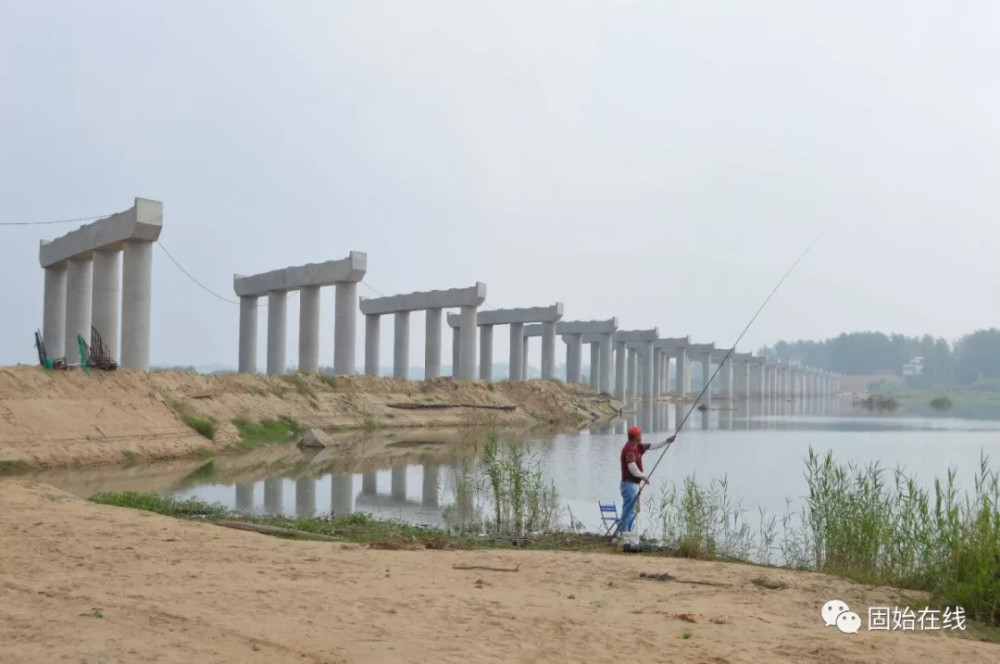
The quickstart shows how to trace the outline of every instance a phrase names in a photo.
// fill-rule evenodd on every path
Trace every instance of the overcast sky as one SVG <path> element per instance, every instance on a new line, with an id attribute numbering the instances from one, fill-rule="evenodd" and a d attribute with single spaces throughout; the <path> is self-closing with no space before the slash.
<path id="1" fill-rule="evenodd" d="M 594 2 L 151 0 L 141 2 L 5 0 L 0 15 L 0 223 L 71 218 L 126 210 L 137 195 L 164 201 L 163 245 L 205 285 L 233 299 L 232 276 L 345 257 L 352 249 L 368 252 L 367 285 L 387 294 L 487 283 L 490 307 L 539 306 L 563 301 L 566 320 L 618 317 L 622 328 L 659 327 L 661 334 L 729 346 L 787 268 L 818 233 L 826 233 L 781 289 L 740 346 L 749 351 L 780 339 L 820 339 L 855 329 L 955 337 L 1000 322 L 1000 91 L 994 82 L 1000 57 L 1000 3 L 989 0 L 957 2 Z M 153 364 L 237 364 L 238 307 L 203 292 L 154 247 Z M 0 227 L 0 364 L 36 361 L 31 333 L 42 324 L 43 277 L 37 245 L 75 228 L 70 226 Z M 333 289 L 324 290 L 321 364 L 333 364 Z M 288 359 L 297 360 L 298 297 L 288 304 Z M 411 364 L 423 363 L 423 315 L 413 315 Z M 383 322 L 382 364 L 391 364 L 392 322 Z M 496 332 L 495 359 L 506 360 L 507 332 Z M 259 368 L 264 366 L 266 323 L 262 310 Z M 363 319 L 359 314 L 358 359 L 363 367 Z"/>

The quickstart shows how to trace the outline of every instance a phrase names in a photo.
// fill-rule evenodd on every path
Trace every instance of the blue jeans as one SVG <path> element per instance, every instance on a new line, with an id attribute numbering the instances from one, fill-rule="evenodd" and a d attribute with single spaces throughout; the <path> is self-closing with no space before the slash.
<path id="1" fill-rule="evenodd" d="M 621 519 L 621 526 L 620 531 L 625 532 L 631 532 L 634 526 L 639 486 L 639 483 L 621 481 L 621 492 L 623 500 L 623 509 Z"/>

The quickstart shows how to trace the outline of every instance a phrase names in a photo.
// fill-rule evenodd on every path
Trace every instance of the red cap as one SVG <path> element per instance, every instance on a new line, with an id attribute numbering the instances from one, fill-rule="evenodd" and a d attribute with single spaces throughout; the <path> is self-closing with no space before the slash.
<path id="1" fill-rule="evenodd" d="M 632 426 L 634 427 L 629 428 L 627 432 L 630 437 L 634 437 L 638 436 L 642 434 L 642 429 L 637 426 Z"/>

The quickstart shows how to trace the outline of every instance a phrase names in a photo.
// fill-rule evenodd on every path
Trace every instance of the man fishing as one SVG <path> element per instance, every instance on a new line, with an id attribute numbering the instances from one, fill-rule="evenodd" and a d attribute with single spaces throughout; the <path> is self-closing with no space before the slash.
<path id="1" fill-rule="evenodd" d="M 647 451 L 661 448 L 674 441 L 676 436 L 671 436 L 662 441 L 654 443 L 642 443 L 642 429 L 636 426 L 627 429 L 628 439 L 620 452 L 621 482 L 621 492 L 623 500 L 623 509 L 620 528 L 621 532 L 631 532 L 634 526 L 635 518 L 638 511 L 638 496 L 641 483 L 649 484 L 649 477 L 643 472 L 642 456 Z"/>

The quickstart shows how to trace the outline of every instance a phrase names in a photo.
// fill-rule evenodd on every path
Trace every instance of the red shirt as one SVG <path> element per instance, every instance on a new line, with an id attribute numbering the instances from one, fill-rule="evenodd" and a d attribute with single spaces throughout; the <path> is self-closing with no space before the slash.
<path id="1" fill-rule="evenodd" d="M 640 478 L 636 477 L 629 471 L 628 465 L 634 461 L 640 472 L 643 472 L 642 457 L 645 451 L 650 448 L 650 444 L 633 441 L 627 441 L 621 450 L 620 461 L 622 481 L 627 482 L 640 483 Z"/>

